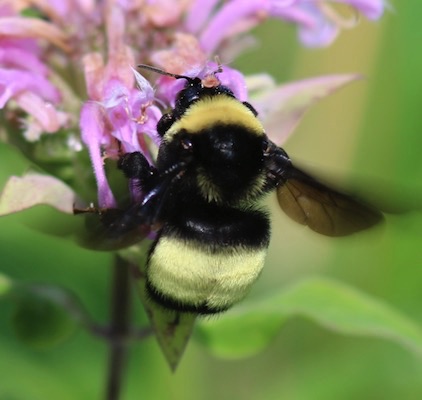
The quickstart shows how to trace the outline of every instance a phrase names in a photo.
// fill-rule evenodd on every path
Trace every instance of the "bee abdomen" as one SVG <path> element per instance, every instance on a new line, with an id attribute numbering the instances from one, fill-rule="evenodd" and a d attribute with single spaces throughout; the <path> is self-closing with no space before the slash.
<path id="1" fill-rule="evenodd" d="M 257 279 L 263 267 L 269 240 L 269 221 L 265 213 L 254 210 L 249 212 L 236 210 L 231 213 L 225 210 L 226 219 L 223 227 L 220 220 L 213 224 L 211 218 L 195 216 L 188 219 L 182 218 L 183 223 L 176 225 L 166 224 L 159 238 L 150 253 L 147 271 L 147 285 L 150 297 L 167 308 L 204 314 L 218 313 L 227 309 L 245 297 L 251 286 Z"/>

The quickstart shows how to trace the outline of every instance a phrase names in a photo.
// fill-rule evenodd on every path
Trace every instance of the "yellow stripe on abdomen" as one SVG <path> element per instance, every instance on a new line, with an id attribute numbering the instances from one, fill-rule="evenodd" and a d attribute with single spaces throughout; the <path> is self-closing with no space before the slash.
<path id="1" fill-rule="evenodd" d="M 263 267 L 266 253 L 266 249 L 253 249 L 238 247 L 234 248 L 228 247 L 218 252 L 209 251 L 193 243 L 170 237 L 161 237 L 150 257 L 148 269 L 148 279 L 152 287 L 159 293 L 183 305 L 192 307 L 204 305 L 211 309 L 224 310 L 245 297 L 251 286 L 257 279 Z"/>

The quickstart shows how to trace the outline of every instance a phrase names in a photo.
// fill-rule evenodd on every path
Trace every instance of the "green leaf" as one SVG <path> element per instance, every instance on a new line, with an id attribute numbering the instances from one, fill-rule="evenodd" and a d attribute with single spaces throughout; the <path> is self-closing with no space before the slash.
<path id="1" fill-rule="evenodd" d="M 176 313 L 162 308 L 148 300 L 147 306 L 145 306 L 152 326 L 155 332 L 156 337 L 162 351 L 172 371 L 175 371 L 183 355 L 188 342 L 192 334 L 194 324 L 196 319 L 196 315 L 187 313 Z M 146 304 L 144 297 L 144 305 Z"/>
<path id="2" fill-rule="evenodd" d="M 340 333 L 381 338 L 390 340 L 399 344 L 412 351 L 422 354 L 422 329 L 409 319 L 384 303 L 342 283 L 331 280 L 319 278 L 313 278 L 299 283 L 261 301 L 249 304 L 245 303 L 228 312 L 217 319 L 209 321 L 201 321 L 196 337 L 216 355 L 227 358 L 234 358 L 250 356 L 257 353 L 265 348 L 275 336 L 286 319 L 295 316 L 301 316 L 309 318 L 327 328 Z"/>
<path id="3" fill-rule="evenodd" d="M 11 292 L 14 287 L 13 281 L 5 275 L 0 273 L 0 299 L 3 297 L 7 296 Z"/>
<path id="4" fill-rule="evenodd" d="M 25 283 L 13 280 L 5 275 L 0 273 L 0 301 L 4 298 L 15 305 L 11 320 L 13 328 L 17 337 L 23 342 L 29 346 L 35 348 L 46 348 L 54 346 L 64 341 L 73 334 L 77 325 L 81 325 L 88 329 L 94 324 L 78 299 L 74 294 L 67 290 L 58 286 L 54 286 Z"/>
<path id="5" fill-rule="evenodd" d="M 61 181 L 51 176 L 34 173 L 29 173 L 21 177 L 13 176 L 9 178 L 0 196 L 0 216 L 6 215 L 24 210 L 40 204 L 51 206 L 64 213 L 73 214 L 73 206 L 76 201 L 76 196 L 72 189 L 67 186 Z"/>
<path id="6" fill-rule="evenodd" d="M 29 291 L 25 292 L 22 289 L 22 293 L 16 298 L 15 310 L 12 316 L 12 323 L 16 336 L 23 342 L 33 348 L 46 348 L 54 346 L 66 340 L 74 331 L 76 327 L 76 323 L 74 319 L 63 306 L 50 297 L 50 293 L 46 296 Z"/>
<path id="7" fill-rule="evenodd" d="M 145 309 L 159 345 L 172 371 L 176 369 L 181 358 L 192 333 L 196 318 L 196 314 L 186 313 L 179 313 L 165 309 L 151 300 L 146 293 L 146 285 L 145 272 L 146 258 L 149 250 L 150 242 L 145 241 L 140 245 L 136 246 L 120 251 L 119 254 L 124 258 L 131 262 L 136 266 L 135 273 L 137 291 Z"/>

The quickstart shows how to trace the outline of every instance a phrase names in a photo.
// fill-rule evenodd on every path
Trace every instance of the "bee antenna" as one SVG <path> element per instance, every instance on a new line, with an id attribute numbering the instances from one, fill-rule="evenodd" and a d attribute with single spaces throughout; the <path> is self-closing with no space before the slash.
<path id="1" fill-rule="evenodd" d="M 173 77 L 176 79 L 185 79 L 190 83 L 194 82 L 192 81 L 194 80 L 190 77 L 182 75 L 176 74 L 171 73 L 152 66 L 143 64 L 139 64 L 138 67 L 139 68 L 149 70 L 156 73 L 167 76 Z"/>
<path id="2" fill-rule="evenodd" d="M 215 61 L 217 65 L 217 69 L 213 72 L 214 75 L 218 73 L 222 73 L 223 71 L 223 67 L 220 59 L 218 55 L 215 56 Z"/>

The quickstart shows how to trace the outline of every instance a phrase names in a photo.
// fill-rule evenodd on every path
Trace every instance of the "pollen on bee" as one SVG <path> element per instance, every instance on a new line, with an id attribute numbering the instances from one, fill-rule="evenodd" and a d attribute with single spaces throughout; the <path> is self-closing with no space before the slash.
<path id="1" fill-rule="evenodd" d="M 221 84 L 220 80 L 216 77 L 215 72 L 204 77 L 201 82 L 203 87 L 208 88 L 212 88 L 221 85 Z"/>

